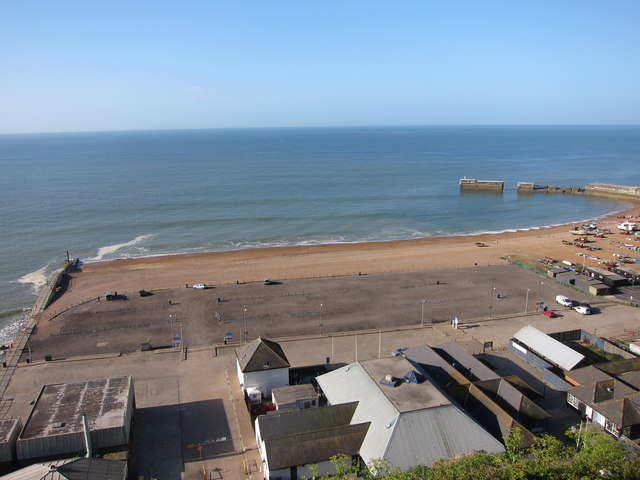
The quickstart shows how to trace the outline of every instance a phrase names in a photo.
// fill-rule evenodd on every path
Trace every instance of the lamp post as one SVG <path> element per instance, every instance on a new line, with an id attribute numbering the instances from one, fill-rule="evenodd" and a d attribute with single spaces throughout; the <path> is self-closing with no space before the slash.
<path id="1" fill-rule="evenodd" d="M 493 298 L 495 290 L 495 286 L 492 286 L 492 288 L 490 292 L 490 297 L 489 314 L 489 318 L 493 317 L 492 316 Z"/>
<path id="2" fill-rule="evenodd" d="M 526 296 L 525 305 L 525 309 L 524 313 L 527 314 L 528 306 L 528 302 L 530 289 L 527 289 Z"/>
<path id="3" fill-rule="evenodd" d="M 323 305 L 321 302 L 320 307 L 320 325 L 319 323 L 320 330 L 320 334 L 322 337 L 323 333 L 323 328 L 322 311 Z"/>
<path id="4" fill-rule="evenodd" d="M 244 331 L 243 333 L 244 341 L 246 344 L 248 337 L 247 325 L 246 314 L 247 310 L 246 305 L 243 305 L 243 311 Z"/>
<path id="5" fill-rule="evenodd" d="M 424 298 L 421 303 L 422 303 L 421 308 L 421 327 L 424 327 L 424 308 L 426 300 Z"/>

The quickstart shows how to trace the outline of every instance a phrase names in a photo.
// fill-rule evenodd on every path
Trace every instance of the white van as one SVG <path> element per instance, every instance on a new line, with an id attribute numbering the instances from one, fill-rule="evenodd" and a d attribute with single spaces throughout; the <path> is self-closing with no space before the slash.
<path id="1" fill-rule="evenodd" d="M 571 307 L 573 306 L 573 302 L 567 297 L 563 295 L 557 295 L 555 301 L 556 299 L 556 302 L 564 306 Z"/>

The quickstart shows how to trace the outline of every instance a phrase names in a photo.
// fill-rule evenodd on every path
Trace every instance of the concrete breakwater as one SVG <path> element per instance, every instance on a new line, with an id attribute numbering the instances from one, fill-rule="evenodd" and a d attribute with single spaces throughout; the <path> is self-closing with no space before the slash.
<path id="1" fill-rule="evenodd" d="M 60 291 L 62 287 L 64 276 L 67 272 L 74 270 L 78 264 L 78 259 L 72 259 L 62 263 L 57 269 L 52 272 L 37 299 L 35 304 L 17 335 L 11 348 L 3 351 L 0 360 L 2 364 L 2 372 L 0 376 L 0 419 L 5 415 L 8 404 L 8 400 L 3 397 L 11 377 L 26 346 L 30 335 L 33 331 L 36 325 L 38 316 L 51 302 Z"/>
<path id="2" fill-rule="evenodd" d="M 627 198 L 635 198 L 640 199 L 640 186 L 629 186 L 595 183 L 589 184 L 583 187 L 567 187 L 551 185 L 538 185 L 533 182 L 517 182 L 517 191 L 520 193 L 541 193 L 558 194 L 591 195 Z M 459 180 L 459 186 L 461 191 L 493 191 L 502 192 L 504 189 L 504 181 L 494 180 L 484 180 L 470 179 L 465 177 Z"/>
<path id="3" fill-rule="evenodd" d="M 490 180 L 485 180 L 469 179 L 465 178 L 459 180 L 460 190 L 467 191 L 472 191 L 476 190 L 481 191 L 503 191 L 504 187 L 504 181 Z"/>

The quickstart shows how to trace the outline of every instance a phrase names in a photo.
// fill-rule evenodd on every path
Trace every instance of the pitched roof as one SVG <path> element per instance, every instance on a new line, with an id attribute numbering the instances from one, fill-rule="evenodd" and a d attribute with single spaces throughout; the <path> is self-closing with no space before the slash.
<path id="1" fill-rule="evenodd" d="M 311 432 L 307 432 L 266 440 L 264 445 L 266 458 L 271 471 L 289 467 L 325 461 L 336 455 L 343 454 L 351 456 L 357 454 L 367 431 L 369 427 L 369 423 L 353 425 L 347 425 Z"/>
<path id="2" fill-rule="evenodd" d="M 333 456 L 339 454 L 354 455 L 358 453 L 361 445 L 369 426 L 369 422 L 350 424 L 358 403 L 354 402 L 333 406 L 280 413 L 257 417 L 261 437 L 264 442 L 265 453 L 270 470 L 274 470 L 328 460 Z"/>
<path id="3" fill-rule="evenodd" d="M 350 424 L 358 402 L 352 402 L 343 404 L 302 410 L 289 410 L 282 413 L 274 412 L 268 415 L 263 415 L 258 417 L 257 422 L 259 426 L 262 439 L 265 440 L 294 434 L 320 430 L 326 428 L 331 428 Z"/>
<path id="4" fill-rule="evenodd" d="M 500 377 L 476 358 L 468 353 L 455 342 L 450 341 L 435 347 L 435 351 L 441 355 L 450 363 L 456 363 L 455 367 L 470 381 L 485 380 L 492 380 L 499 379 Z"/>
<path id="5" fill-rule="evenodd" d="M 414 368 L 406 358 L 399 356 L 355 363 L 318 377 L 317 380 L 331 405 L 355 401 L 359 402 L 351 423 L 371 422 L 359 453 L 366 463 L 374 459 L 385 458 L 400 469 L 420 464 L 428 465 L 440 458 L 451 458 L 459 454 L 480 450 L 495 452 L 505 451 L 503 445 L 479 425 L 445 395 L 427 375 L 421 383 L 400 383 L 397 387 L 381 385 L 379 381 L 387 375 L 402 378 L 405 373 Z"/>
<path id="6" fill-rule="evenodd" d="M 72 458 L 42 463 L 34 464 L 1 477 L 5 480 L 122 480 L 125 476 L 126 466 L 126 462 L 101 458 Z"/>
<path id="7" fill-rule="evenodd" d="M 236 356 L 242 372 L 251 372 L 290 367 L 288 360 L 281 347 L 278 343 L 259 337 L 257 339 L 242 347 L 236 349 Z"/>
<path id="8" fill-rule="evenodd" d="M 592 365 L 587 366 L 573 370 L 565 375 L 568 380 L 576 383 L 579 385 L 584 385 L 594 383 L 603 380 L 611 379 L 612 377 L 598 368 Z"/>
<path id="9" fill-rule="evenodd" d="M 530 325 L 527 325 L 517 332 L 513 338 L 517 340 L 522 344 L 564 370 L 570 370 L 579 364 L 585 357 L 581 354 Z"/>

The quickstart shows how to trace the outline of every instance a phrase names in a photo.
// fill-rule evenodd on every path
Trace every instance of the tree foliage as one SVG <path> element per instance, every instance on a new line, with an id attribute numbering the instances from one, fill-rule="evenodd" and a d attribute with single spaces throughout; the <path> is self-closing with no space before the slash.
<path id="1" fill-rule="evenodd" d="M 339 456 L 332 459 L 336 468 L 335 476 L 324 476 L 322 480 L 338 479 L 344 480 L 358 476 L 369 478 L 377 477 L 384 480 L 574 480 L 606 478 L 610 480 L 640 479 L 640 458 L 605 432 L 592 426 L 588 426 L 574 432 L 567 432 L 567 436 L 574 441 L 575 447 L 565 445 L 555 437 L 544 435 L 538 438 L 528 452 L 522 452 L 519 447 L 523 436 L 519 429 L 512 429 L 509 436 L 505 438 L 505 454 L 490 454 L 478 452 L 451 460 L 440 460 L 429 466 L 418 466 L 402 471 L 394 467 L 385 461 L 373 462 L 374 467 L 361 472 L 348 456 Z"/>

